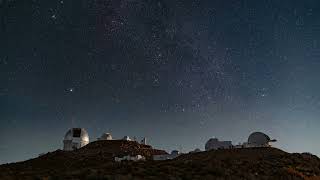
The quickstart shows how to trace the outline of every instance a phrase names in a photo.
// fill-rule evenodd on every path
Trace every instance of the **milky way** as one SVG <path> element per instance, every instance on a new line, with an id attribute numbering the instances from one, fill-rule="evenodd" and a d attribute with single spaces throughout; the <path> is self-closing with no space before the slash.
<path id="1" fill-rule="evenodd" d="M 168 150 L 177 149 L 187 151 L 197 148 L 203 148 L 207 139 L 214 136 L 224 140 L 231 140 L 235 143 L 244 142 L 251 131 L 262 131 L 279 140 L 275 145 L 288 151 L 309 151 L 320 155 L 320 146 L 316 144 L 319 131 L 320 98 L 318 81 L 320 76 L 320 44 L 320 4 L 317 0 L 301 1 L 251 0 L 247 1 L 231 0 L 224 1 L 204 0 L 61 0 L 47 2 L 36 0 L 25 1 L 11 0 L 0 0 L 1 29 L 0 42 L 0 139 L 2 143 L 0 147 L 0 163 L 22 160 L 33 157 L 41 153 L 54 150 L 62 147 L 62 136 L 72 126 L 87 128 L 92 141 L 105 132 L 111 132 L 113 136 L 119 138 L 125 135 L 149 138 L 152 145 Z"/>

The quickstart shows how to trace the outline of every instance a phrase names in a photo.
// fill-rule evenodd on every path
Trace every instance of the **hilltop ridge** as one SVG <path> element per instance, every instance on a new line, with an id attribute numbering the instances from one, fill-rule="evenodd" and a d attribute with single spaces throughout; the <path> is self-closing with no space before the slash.
<path id="1" fill-rule="evenodd" d="M 90 143 L 84 147 L 74 151 L 64 151 L 58 150 L 54 152 L 46 154 L 37 158 L 22 162 L 3 165 L 0 166 L 0 179 L 6 180 L 19 179 L 78 179 L 137 179 L 209 179 L 298 179 L 310 179 L 315 180 L 320 178 L 320 160 L 317 156 L 307 153 L 300 154 L 296 153 L 291 154 L 278 149 L 269 147 L 261 148 L 226 149 L 184 154 L 172 160 L 160 161 L 153 161 L 150 157 L 156 154 L 166 154 L 165 151 L 154 149 L 148 145 L 143 145 L 132 141 L 114 140 L 112 141 L 98 141 Z M 113 157 L 125 155 L 137 155 L 138 153 L 147 157 L 146 161 L 133 162 L 129 161 L 121 162 L 114 162 Z"/>

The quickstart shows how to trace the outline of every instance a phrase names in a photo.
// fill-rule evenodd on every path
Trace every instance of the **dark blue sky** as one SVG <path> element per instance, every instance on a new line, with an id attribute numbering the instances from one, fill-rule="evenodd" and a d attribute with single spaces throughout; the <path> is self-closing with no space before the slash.
<path id="1" fill-rule="evenodd" d="M 320 146 L 318 142 L 320 123 L 320 86 L 318 82 L 320 75 L 320 2 L 316 0 L 293 1 L 263 0 L 228 0 L 224 1 L 210 0 L 61 0 L 54 1 L 25 0 L 0 0 L 1 29 L 0 44 L 0 163 L 24 160 L 62 147 L 62 139 L 66 131 L 72 127 L 82 127 L 88 130 L 91 140 L 94 140 L 104 132 L 111 132 L 116 139 L 126 135 L 140 137 L 146 136 L 153 146 L 167 150 L 180 149 L 187 151 L 197 148 L 204 148 L 204 144 L 210 137 L 215 136 L 223 140 L 232 140 L 234 144 L 246 141 L 249 134 L 253 131 L 262 131 L 277 139 L 276 147 L 292 152 L 311 152 L 320 156 Z"/>

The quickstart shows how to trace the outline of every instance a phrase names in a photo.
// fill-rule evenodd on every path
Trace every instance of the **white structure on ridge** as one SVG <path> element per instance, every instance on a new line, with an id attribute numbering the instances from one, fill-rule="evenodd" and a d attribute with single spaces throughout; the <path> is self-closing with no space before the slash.
<path id="1" fill-rule="evenodd" d="M 269 136 L 261 132 L 255 132 L 251 134 L 250 135 L 248 139 L 248 141 L 245 146 L 248 147 L 269 147 L 272 146 L 268 143 L 272 142 L 276 142 L 276 140 L 275 139 L 271 140 Z"/>
<path id="2" fill-rule="evenodd" d="M 141 141 L 140 145 L 141 144 L 147 145 L 147 139 L 144 137 Z"/>
<path id="3" fill-rule="evenodd" d="M 216 138 L 212 138 L 208 140 L 205 145 L 205 150 L 207 151 L 211 150 L 224 149 L 231 149 L 233 146 L 231 141 L 220 141 Z"/>
<path id="4" fill-rule="evenodd" d="M 112 135 L 109 133 L 106 133 L 102 134 L 100 138 L 97 139 L 99 140 L 112 140 Z"/>
<path id="5" fill-rule="evenodd" d="M 153 156 L 153 160 L 159 161 L 160 160 L 170 160 L 175 158 L 181 155 L 181 153 L 179 151 L 175 150 L 174 149 L 171 153 L 171 154 L 154 155 Z"/>
<path id="6" fill-rule="evenodd" d="M 88 144 L 89 142 L 89 136 L 86 130 L 82 128 L 73 128 L 69 130 L 68 130 L 66 134 L 65 135 L 63 142 L 64 146 L 63 145 L 63 150 L 67 151 L 71 151 L 77 149 L 78 149 Z"/>
<path id="7" fill-rule="evenodd" d="M 115 162 L 120 162 L 125 160 L 130 161 L 145 161 L 146 159 L 145 157 L 141 155 L 137 155 L 133 156 L 127 155 L 128 156 L 120 157 L 115 157 Z"/>
<path id="8" fill-rule="evenodd" d="M 131 141 L 132 141 L 129 136 L 124 136 L 122 140 Z"/>

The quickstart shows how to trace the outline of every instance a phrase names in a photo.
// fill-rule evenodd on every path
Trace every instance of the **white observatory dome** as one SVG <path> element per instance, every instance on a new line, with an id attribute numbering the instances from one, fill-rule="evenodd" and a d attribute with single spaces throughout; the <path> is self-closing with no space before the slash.
<path id="1" fill-rule="evenodd" d="M 266 147 L 270 146 L 269 144 L 270 142 L 274 142 L 277 140 L 271 140 L 269 136 L 261 132 L 255 132 L 251 134 L 248 139 L 248 145 L 254 147 Z"/>
<path id="2" fill-rule="evenodd" d="M 70 151 L 81 148 L 89 143 L 89 136 L 86 130 L 82 128 L 73 128 L 69 130 L 68 129 L 67 133 L 66 133 L 63 141 L 64 145 L 63 150 Z"/>
<path id="3" fill-rule="evenodd" d="M 128 136 L 124 136 L 122 140 L 131 141 L 130 137 Z"/>
<path id="4" fill-rule="evenodd" d="M 101 134 L 103 135 L 99 138 L 97 139 L 100 140 L 112 140 L 112 135 L 109 133 L 103 133 L 105 134 Z"/>

